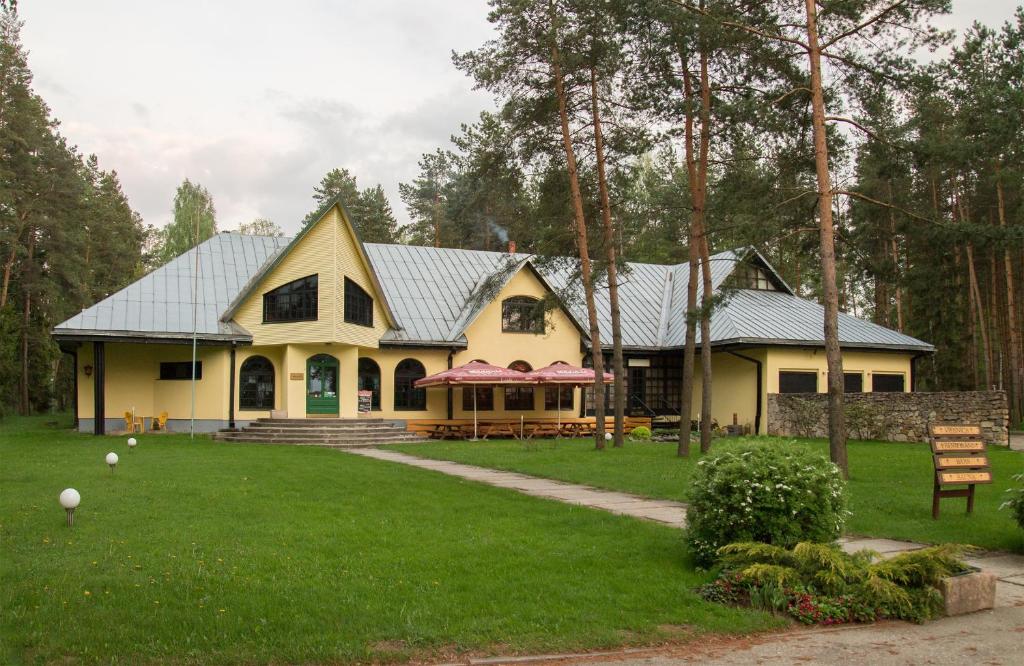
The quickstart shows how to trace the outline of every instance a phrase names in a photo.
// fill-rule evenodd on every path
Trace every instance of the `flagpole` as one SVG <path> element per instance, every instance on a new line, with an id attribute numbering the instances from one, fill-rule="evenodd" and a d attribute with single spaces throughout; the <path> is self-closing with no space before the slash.
<path id="1" fill-rule="evenodd" d="M 192 339 L 191 397 L 190 424 L 190 440 L 194 440 L 196 391 L 197 333 L 198 280 L 199 266 L 199 223 L 195 208 L 194 200 L 192 204 L 195 230 L 195 256 L 192 297 L 192 304 L 193 308 L 192 315 L 193 322 Z"/>

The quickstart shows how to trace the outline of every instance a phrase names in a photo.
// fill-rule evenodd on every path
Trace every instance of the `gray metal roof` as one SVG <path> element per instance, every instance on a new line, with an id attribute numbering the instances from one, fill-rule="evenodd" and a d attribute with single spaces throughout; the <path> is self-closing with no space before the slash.
<path id="1" fill-rule="evenodd" d="M 225 232 L 216 235 L 131 284 L 55 327 L 54 332 L 57 336 L 90 335 L 103 334 L 108 336 L 177 338 L 190 336 L 193 328 L 192 290 L 197 251 L 199 256 L 198 305 L 196 312 L 196 333 L 203 339 L 246 339 L 251 337 L 236 325 L 219 321 L 220 316 L 250 279 L 265 263 L 288 244 L 289 238 L 256 236 Z"/>
<path id="2" fill-rule="evenodd" d="M 393 344 L 458 346 L 467 343 L 463 332 L 487 303 L 475 297 L 487 281 L 497 275 L 499 287 L 524 266 L 531 266 L 549 287 L 563 294 L 566 310 L 586 337 L 588 319 L 573 260 L 533 262 L 530 255 L 441 248 L 366 243 L 363 247 L 397 326 L 382 336 L 382 343 Z M 724 302 L 714 312 L 711 323 L 712 344 L 823 344 L 823 308 L 816 302 L 796 297 L 762 256 L 749 247 L 715 254 L 710 259 L 712 285 L 719 292 L 738 261 L 750 260 L 764 267 L 779 291 L 726 290 Z M 55 335 L 93 334 L 186 337 L 192 332 L 191 280 L 195 249 L 56 327 Z M 678 349 L 684 345 L 688 265 L 627 264 L 620 274 L 620 301 L 623 345 L 628 350 Z M 251 339 L 248 333 L 233 323 L 220 321 L 248 284 L 289 245 L 291 239 L 222 233 L 200 245 L 200 288 L 198 333 L 208 339 Z M 840 342 L 847 346 L 931 351 L 932 345 L 846 314 L 840 314 Z M 600 284 L 596 294 L 603 348 L 611 345 L 610 303 L 606 284 Z"/>

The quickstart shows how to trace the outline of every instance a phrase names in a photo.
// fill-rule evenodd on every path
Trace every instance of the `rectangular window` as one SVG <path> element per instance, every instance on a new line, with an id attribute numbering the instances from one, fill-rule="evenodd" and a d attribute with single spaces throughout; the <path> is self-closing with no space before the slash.
<path id="1" fill-rule="evenodd" d="M 779 393 L 813 393 L 817 392 L 818 388 L 817 382 L 818 378 L 818 373 L 814 371 L 779 371 Z"/>
<path id="2" fill-rule="evenodd" d="M 530 410 L 534 409 L 534 391 L 533 387 L 513 387 L 509 388 L 505 388 L 505 410 Z"/>
<path id="3" fill-rule="evenodd" d="M 549 386 L 545 388 L 545 410 L 557 410 L 560 408 L 565 411 L 571 411 L 573 408 L 574 388 L 571 386 L 563 386 L 559 387 Z"/>
<path id="4" fill-rule="evenodd" d="M 188 361 L 184 362 L 160 362 L 160 374 L 159 378 L 162 380 L 192 380 L 192 373 L 191 362 Z M 202 361 L 196 361 L 196 365 L 195 372 L 197 381 L 202 378 Z"/>
<path id="5" fill-rule="evenodd" d="M 305 321 L 315 321 L 318 317 L 318 275 L 314 274 L 286 284 L 264 294 L 263 299 L 263 323 Z"/>
<path id="6" fill-rule="evenodd" d="M 863 392 L 863 373 L 857 372 L 855 373 L 844 373 L 844 392 L 849 393 L 856 393 Z"/>
<path id="7" fill-rule="evenodd" d="M 474 411 L 473 391 L 475 387 L 476 395 L 476 411 L 492 411 L 494 408 L 494 391 L 493 387 L 487 386 L 481 386 L 473 387 L 467 386 L 462 388 L 463 408 L 464 411 Z"/>
<path id="8" fill-rule="evenodd" d="M 344 318 L 345 322 L 371 327 L 373 326 L 373 301 L 369 294 L 347 276 L 344 280 Z"/>
<path id="9" fill-rule="evenodd" d="M 905 388 L 904 378 L 904 374 L 893 374 L 875 373 L 872 377 L 872 391 L 877 392 L 904 392 Z"/>

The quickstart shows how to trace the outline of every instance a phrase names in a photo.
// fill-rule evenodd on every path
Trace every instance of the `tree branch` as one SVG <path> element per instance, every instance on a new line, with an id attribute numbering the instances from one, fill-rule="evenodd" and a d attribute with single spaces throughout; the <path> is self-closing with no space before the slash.
<path id="1" fill-rule="evenodd" d="M 789 91 L 777 98 L 772 101 L 771 104 L 775 105 L 780 103 L 788 97 L 794 94 L 801 92 L 805 92 L 810 94 L 812 92 L 809 88 L 805 87 L 798 87 Z"/>
<path id="2" fill-rule="evenodd" d="M 893 11 L 901 6 L 906 4 L 907 0 L 900 0 L 884 9 L 874 16 L 834 37 L 821 44 L 820 50 L 824 51 L 829 47 L 842 40 L 861 31 L 863 29 L 880 20 Z"/>
<path id="3" fill-rule="evenodd" d="M 826 121 L 830 121 L 843 122 L 851 125 L 859 129 L 871 138 L 883 143 L 889 143 L 882 139 L 872 131 L 860 123 L 852 119 L 845 117 L 828 115 L 824 117 Z"/>

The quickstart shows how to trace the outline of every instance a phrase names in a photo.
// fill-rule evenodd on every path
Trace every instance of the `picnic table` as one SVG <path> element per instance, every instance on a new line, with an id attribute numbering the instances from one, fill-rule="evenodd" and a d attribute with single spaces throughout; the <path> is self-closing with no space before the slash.
<path id="1" fill-rule="evenodd" d="M 439 423 L 437 424 L 432 424 L 428 436 L 435 439 L 461 439 L 465 438 L 464 429 L 464 425 L 455 423 Z"/>
<path id="2" fill-rule="evenodd" d="M 556 423 L 540 422 L 535 422 L 527 425 L 528 430 L 527 439 L 532 439 L 533 437 L 556 436 L 556 437 L 561 435 L 561 431 Z"/>
<path id="3" fill-rule="evenodd" d="M 573 438 L 592 435 L 595 429 L 595 423 L 586 419 L 576 419 L 567 421 L 562 423 L 562 435 Z"/>
<path id="4" fill-rule="evenodd" d="M 479 424 L 478 430 L 480 434 L 480 439 L 486 440 L 490 435 L 502 435 L 514 438 L 519 436 L 514 426 L 519 424 L 512 421 L 486 421 Z"/>

